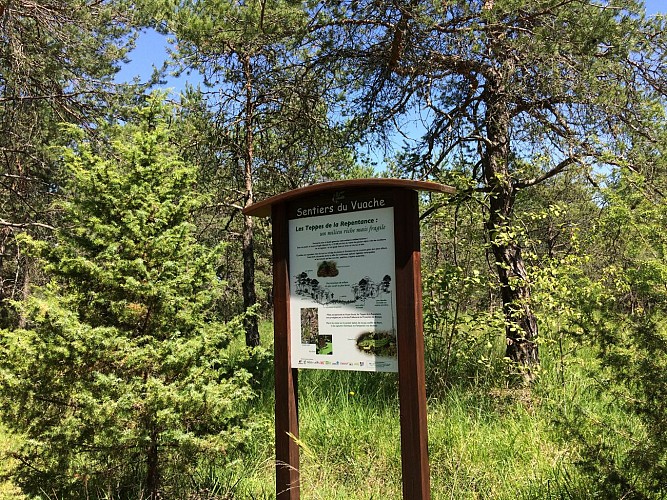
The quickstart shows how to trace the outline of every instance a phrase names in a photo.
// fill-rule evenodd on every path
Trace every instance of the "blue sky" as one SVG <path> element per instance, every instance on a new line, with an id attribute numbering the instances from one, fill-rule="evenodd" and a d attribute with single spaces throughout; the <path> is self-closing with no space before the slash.
<path id="1" fill-rule="evenodd" d="M 645 6 L 648 13 L 653 14 L 660 12 L 667 13 L 667 2 L 664 0 L 645 0 Z"/>

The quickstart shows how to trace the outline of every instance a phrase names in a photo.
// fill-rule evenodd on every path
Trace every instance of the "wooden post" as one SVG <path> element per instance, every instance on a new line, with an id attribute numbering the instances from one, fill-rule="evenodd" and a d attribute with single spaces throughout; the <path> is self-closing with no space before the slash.
<path id="1" fill-rule="evenodd" d="M 424 362 L 424 349 L 422 319 L 422 302 L 420 264 L 420 243 L 418 209 L 418 196 L 416 191 L 404 189 L 394 189 L 394 218 L 396 273 L 397 307 L 397 329 L 401 439 L 403 498 L 407 500 L 423 500 L 430 499 L 430 478 L 428 456 L 427 415 Z"/>
<path id="2" fill-rule="evenodd" d="M 300 496 L 299 469 L 299 447 L 293 437 L 298 437 L 298 370 L 291 368 L 288 259 L 288 229 L 286 203 L 281 203 L 272 207 L 273 249 L 274 323 L 275 402 L 276 481 L 276 500 L 298 500 Z"/>

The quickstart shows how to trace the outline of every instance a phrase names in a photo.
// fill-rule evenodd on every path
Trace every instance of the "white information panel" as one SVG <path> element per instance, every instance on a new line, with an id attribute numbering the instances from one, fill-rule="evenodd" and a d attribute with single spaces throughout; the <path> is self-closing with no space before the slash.
<path id="1" fill-rule="evenodd" d="M 297 208 L 289 224 L 290 305 L 292 367 L 337 370 L 398 372 L 397 360 L 394 225 L 394 211 L 385 200 L 372 199 L 361 201 L 349 200 L 345 203 Z"/>

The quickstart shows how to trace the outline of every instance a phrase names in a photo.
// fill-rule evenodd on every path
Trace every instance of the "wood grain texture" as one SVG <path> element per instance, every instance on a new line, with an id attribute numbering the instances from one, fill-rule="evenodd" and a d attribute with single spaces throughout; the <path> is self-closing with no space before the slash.
<path id="1" fill-rule="evenodd" d="M 288 227 L 286 205 L 283 203 L 272 206 L 273 250 L 274 320 L 275 405 L 276 474 L 276 500 L 298 500 L 300 495 L 299 460 L 299 448 L 292 436 L 298 437 L 298 370 L 291 367 L 288 256 Z"/>
<path id="2" fill-rule="evenodd" d="M 261 201 L 251 204 L 243 210 L 244 215 L 248 215 L 262 217 L 267 217 L 271 215 L 271 206 L 278 204 L 285 203 L 289 201 L 309 195 L 315 195 L 321 192 L 328 191 L 334 191 L 338 189 L 381 189 L 402 188 L 403 190 L 426 191 L 446 193 L 451 194 L 455 193 L 455 189 L 449 186 L 432 182 L 399 179 L 377 178 L 367 178 L 365 179 L 358 179 L 326 182 L 307 186 L 276 195 Z"/>
<path id="3" fill-rule="evenodd" d="M 395 189 L 394 201 L 397 308 L 397 329 L 401 439 L 403 494 L 404 500 L 423 500 L 430 499 L 430 474 L 428 458 L 427 413 L 425 382 L 420 263 L 420 243 L 417 192 L 405 189 Z"/>

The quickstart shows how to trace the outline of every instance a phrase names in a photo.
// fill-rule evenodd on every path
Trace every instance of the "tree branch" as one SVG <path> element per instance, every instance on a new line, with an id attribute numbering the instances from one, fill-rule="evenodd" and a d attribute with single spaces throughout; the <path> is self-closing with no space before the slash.
<path id="1" fill-rule="evenodd" d="M 39 227 L 47 229 L 54 231 L 56 228 L 53 226 L 47 224 L 36 222 L 14 223 L 7 221 L 3 219 L 0 219 L 0 226 L 13 228 L 20 229 L 26 229 L 30 227 Z"/>
<path id="2" fill-rule="evenodd" d="M 563 160 L 550 170 L 534 178 L 515 182 L 513 187 L 516 189 L 521 189 L 538 184 L 562 172 L 569 166 L 580 161 L 580 159 L 576 154 Z"/>

